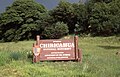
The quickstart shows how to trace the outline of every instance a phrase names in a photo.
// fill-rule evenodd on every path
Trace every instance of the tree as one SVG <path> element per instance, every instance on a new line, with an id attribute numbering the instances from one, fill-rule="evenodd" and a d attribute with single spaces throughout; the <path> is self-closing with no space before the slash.
<path id="1" fill-rule="evenodd" d="M 102 2 L 109 3 L 115 0 L 89 0 L 93 2 L 92 3 Z"/>
<path id="2" fill-rule="evenodd" d="M 53 17 L 56 21 L 60 21 L 66 23 L 68 26 L 70 35 L 72 33 L 74 33 L 74 31 L 76 28 L 76 26 L 74 25 L 78 24 L 79 25 L 78 29 L 79 27 L 79 31 L 80 33 L 87 32 L 88 25 L 87 27 L 88 23 L 87 21 L 88 19 L 87 9 L 85 5 L 85 4 L 78 3 L 74 3 L 72 4 L 68 2 L 62 1 L 61 1 L 56 8 L 51 11 L 49 12 L 51 12 L 50 15 L 53 16 Z"/>
<path id="3" fill-rule="evenodd" d="M 75 30 L 77 30 L 77 32 L 82 33 L 86 33 L 88 29 L 88 15 L 87 8 L 85 4 L 78 3 L 74 3 L 73 6 L 73 7 L 75 11 L 74 12 L 76 19 L 77 23 L 75 25 Z M 76 27 L 76 25 L 77 25 L 77 26 Z"/>
<path id="4" fill-rule="evenodd" d="M 92 14 L 90 18 L 90 22 L 89 20 L 92 34 L 99 35 L 106 35 L 104 36 L 109 35 L 110 35 L 112 31 L 111 30 L 113 26 L 111 23 L 110 18 L 110 13 L 109 15 L 110 10 L 109 12 L 109 6 L 105 3 L 96 3 L 95 2 L 94 7 L 91 12 Z"/>
<path id="5" fill-rule="evenodd" d="M 48 12 L 47 11 L 43 5 L 37 3 L 33 0 L 15 0 L 13 4 L 11 6 L 7 7 L 6 11 L 5 12 L 1 14 L 0 19 L 0 27 L 1 31 L 0 33 L 1 37 L 0 38 L 4 40 L 5 41 L 21 40 L 26 39 L 26 38 L 29 39 L 34 37 L 33 35 L 37 36 L 35 35 L 38 33 L 40 33 L 40 28 L 41 28 L 38 22 L 36 21 L 40 21 L 43 19 L 40 19 L 42 15 L 43 17 L 44 13 Z"/>
<path id="6" fill-rule="evenodd" d="M 45 37 L 53 39 L 54 38 L 58 38 L 56 39 L 60 38 L 65 35 L 68 34 L 69 31 L 68 28 L 67 24 L 65 24 L 62 22 L 59 22 L 55 23 L 50 26 L 46 27 L 44 31 L 43 32 L 43 33 Z"/>
<path id="7" fill-rule="evenodd" d="M 73 33 L 74 31 L 75 25 L 77 21 L 75 15 L 74 11 L 75 11 L 71 3 L 62 1 L 60 1 L 60 2 L 56 8 L 50 11 L 50 15 L 54 17 L 53 18 L 57 21 L 63 22 L 67 24 L 69 29 L 69 33 Z"/>
<path id="8" fill-rule="evenodd" d="M 118 34 L 120 29 L 120 22 L 119 24 L 120 20 L 119 22 L 120 14 L 119 16 L 120 10 L 119 11 L 120 7 L 119 9 L 120 2 L 118 0 L 114 0 L 116 1 L 113 1 L 109 3 L 101 2 L 94 3 L 91 5 L 94 5 L 90 8 L 89 13 L 90 11 L 89 20 L 89 27 L 92 34 L 93 35 L 110 36 L 108 35 Z"/>
<path id="9" fill-rule="evenodd" d="M 116 34 L 120 34 L 120 1 L 119 0 L 115 0 L 113 1 L 109 4 L 110 10 L 111 15 L 112 13 L 111 19 L 110 17 L 111 22 L 114 26 L 112 30 L 113 33 Z"/>

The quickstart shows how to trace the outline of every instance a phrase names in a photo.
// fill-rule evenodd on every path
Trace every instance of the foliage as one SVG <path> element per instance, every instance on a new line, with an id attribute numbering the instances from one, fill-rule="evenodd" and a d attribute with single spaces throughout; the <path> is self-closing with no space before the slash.
<path id="1" fill-rule="evenodd" d="M 76 19 L 77 23 L 75 25 L 75 31 L 76 29 L 79 34 L 84 33 L 86 33 L 88 29 L 88 16 L 87 7 L 83 4 L 79 3 L 75 3 L 72 5 L 75 11 L 74 11 L 77 21 Z M 76 26 L 77 25 L 79 26 Z"/>
<path id="2" fill-rule="evenodd" d="M 49 62 L 45 61 L 45 62 L 32 63 L 32 59 L 27 58 L 27 52 L 29 52 L 32 50 L 31 48 L 34 41 L 21 41 L 17 43 L 11 42 L 4 43 L 0 43 L 0 77 L 50 77 L 72 77 L 119 77 L 120 75 L 120 56 L 115 54 L 118 52 L 120 48 L 120 37 L 112 36 L 109 37 L 82 37 L 78 38 L 80 39 L 78 43 L 79 43 L 79 48 L 83 49 L 82 50 L 83 58 L 82 63 L 70 61 L 63 62 L 65 61 L 55 62 Z M 15 58 L 11 55 L 19 55 L 21 56 L 17 58 L 19 59 L 13 59 Z"/>
<path id="3" fill-rule="evenodd" d="M 58 22 L 54 24 L 45 28 L 45 31 L 44 29 L 43 34 L 46 36 L 44 37 L 51 38 L 53 39 L 54 38 L 59 38 L 63 36 L 69 32 L 68 27 L 67 25 L 62 22 Z"/>
<path id="4" fill-rule="evenodd" d="M 75 25 L 77 21 L 75 15 L 74 11 L 75 13 L 75 11 L 71 3 L 63 1 L 60 1 L 60 2 L 56 8 L 50 11 L 50 15 L 54 17 L 53 18 L 57 21 L 63 22 L 67 24 L 69 29 L 69 33 L 73 33 L 74 31 Z"/>
<path id="5" fill-rule="evenodd" d="M 120 1 L 118 0 L 91 0 L 88 2 L 84 4 L 80 3 L 72 3 L 66 2 L 61 0 L 57 7 L 49 11 L 47 11 L 45 7 L 43 5 L 39 4 L 33 0 L 15 0 L 12 5 L 11 5 L 7 7 L 5 12 L 1 14 L 0 15 L 0 41 L 12 41 L 35 39 L 36 35 L 43 35 L 48 38 L 59 38 L 63 36 L 65 34 L 69 32 L 69 34 L 75 33 L 76 32 L 77 34 L 84 35 L 103 36 L 108 36 L 113 35 L 120 34 Z M 59 25 L 59 27 L 56 25 L 58 25 L 58 21 L 60 25 L 66 24 L 67 27 L 63 26 L 64 30 L 62 33 L 62 30 L 58 28 L 62 28 L 63 27 Z M 67 29 L 68 26 L 68 31 Z"/>
<path id="6" fill-rule="evenodd" d="M 0 50 L 0 56 L 1 54 L 0 59 L 0 66 L 5 66 L 3 65 L 8 64 L 13 61 L 24 60 L 26 59 L 26 54 L 25 53 L 27 52 L 24 52 L 20 51 L 22 52 L 16 51 L 7 51 L 1 52 Z"/>
<path id="7" fill-rule="evenodd" d="M 111 19 L 110 17 L 111 22 L 114 26 L 113 31 L 114 34 L 119 34 L 120 32 L 120 1 L 118 0 L 116 0 L 114 1 L 109 4 L 110 8 L 110 12 L 112 15 Z"/>
<path id="8" fill-rule="evenodd" d="M 75 25 L 78 24 L 79 26 L 79 32 L 86 32 L 87 28 L 88 24 L 87 26 L 88 22 L 87 23 L 88 18 L 87 9 L 85 5 L 80 3 L 74 3 L 72 4 L 68 2 L 62 1 L 61 1 L 56 8 L 51 11 L 50 12 L 50 13 L 54 18 L 56 21 L 61 21 L 67 24 L 69 28 L 69 33 L 74 33 L 74 29 L 76 29 Z"/>
<path id="9" fill-rule="evenodd" d="M 38 25 L 37 21 L 41 19 L 39 19 L 43 14 L 43 13 L 47 12 L 43 5 L 37 3 L 33 0 L 16 0 L 11 6 L 7 7 L 6 11 L 5 12 L 1 14 L 0 19 L 0 28 L 2 31 L 0 33 L 1 33 L 0 35 L 3 35 L 0 38 L 1 38 L 5 41 L 12 41 L 17 40 L 30 39 L 32 36 L 37 34 L 37 31 L 38 33 L 40 29 L 40 25 Z"/>
<path id="10" fill-rule="evenodd" d="M 113 27 L 112 22 L 111 24 L 110 17 L 111 17 L 109 13 L 110 13 L 109 10 L 109 6 L 106 5 L 108 4 L 102 3 L 96 3 L 95 2 L 94 7 L 92 10 L 92 14 L 90 18 L 90 26 L 92 33 L 95 33 L 95 35 L 110 35 L 112 31 L 111 31 Z"/>
<path id="11" fill-rule="evenodd" d="M 90 11 L 89 18 L 89 22 L 88 20 L 89 24 L 90 33 L 93 35 L 107 36 L 119 33 L 119 29 L 120 31 L 119 26 L 120 26 L 119 21 L 119 15 L 120 17 L 119 12 L 120 12 L 119 10 L 119 6 L 114 3 L 117 1 L 112 1 L 114 2 L 107 3 L 107 4 L 103 2 L 99 2 L 92 4 L 90 4 L 91 8 L 89 8 L 89 13 Z M 116 11 L 113 10 L 113 6 L 116 5 L 116 7 L 114 8 Z M 118 20 L 115 19 L 118 18 Z"/>
<path id="12" fill-rule="evenodd" d="M 0 66 L 2 66 L 10 62 L 9 56 L 10 52 L 0 52 L 0 56 L 1 54 L 0 59 Z"/>
<path id="13" fill-rule="evenodd" d="M 9 58 L 12 60 L 20 60 L 23 56 L 25 54 L 23 54 L 19 52 L 12 52 L 11 54 L 10 52 Z"/>

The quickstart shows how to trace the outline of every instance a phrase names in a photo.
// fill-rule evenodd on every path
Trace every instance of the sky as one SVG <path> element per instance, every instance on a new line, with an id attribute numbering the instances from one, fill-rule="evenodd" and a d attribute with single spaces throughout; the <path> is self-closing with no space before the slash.
<path id="1" fill-rule="evenodd" d="M 55 8 L 56 5 L 57 7 L 57 3 L 58 4 L 60 0 L 34 0 L 37 2 L 43 5 L 48 9 L 50 10 L 51 9 Z M 14 1 L 15 0 L 0 0 L 0 13 L 4 12 L 7 6 L 11 5 Z M 79 2 L 79 0 L 66 0 L 72 3 L 77 2 Z"/>

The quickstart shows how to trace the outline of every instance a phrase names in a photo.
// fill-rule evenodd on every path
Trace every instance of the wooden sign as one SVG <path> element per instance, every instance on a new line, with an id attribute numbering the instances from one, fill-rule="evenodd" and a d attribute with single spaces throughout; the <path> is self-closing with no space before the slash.
<path id="1" fill-rule="evenodd" d="M 78 49 L 78 37 L 76 36 L 72 39 L 58 40 L 56 39 L 52 40 L 54 39 L 50 40 L 40 40 L 40 36 L 37 36 L 37 38 L 36 42 L 33 46 L 33 62 L 45 61 L 46 59 L 47 61 L 51 60 L 55 61 L 56 60 L 65 60 L 63 61 L 68 60 L 70 60 L 81 61 L 82 59 L 81 55 L 82 57 L 81 49 Z"/>

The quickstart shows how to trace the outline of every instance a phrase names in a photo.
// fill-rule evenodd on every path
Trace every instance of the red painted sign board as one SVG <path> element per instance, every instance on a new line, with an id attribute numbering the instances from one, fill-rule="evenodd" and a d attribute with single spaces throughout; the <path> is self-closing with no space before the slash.
<path id="1" fill-rule="evenodd" d="M 78 37 L 76 36 L 75 35 L 74 39 L 66 40 L 67 39 L 63 40 L 58 40 L 56 39 L 52 40 L 54 39 L 50 40 L 40 40 L 40 36 L 37 36 L 37 40 L 35 44 L 33 46 L 33 62 L 45 61 L 45 60 L 49 61 L 47 60 L 74 60 L 79 61 L 83 60 L 81 58 L 81 51 L 82 50 L 78 49 Z"/>

